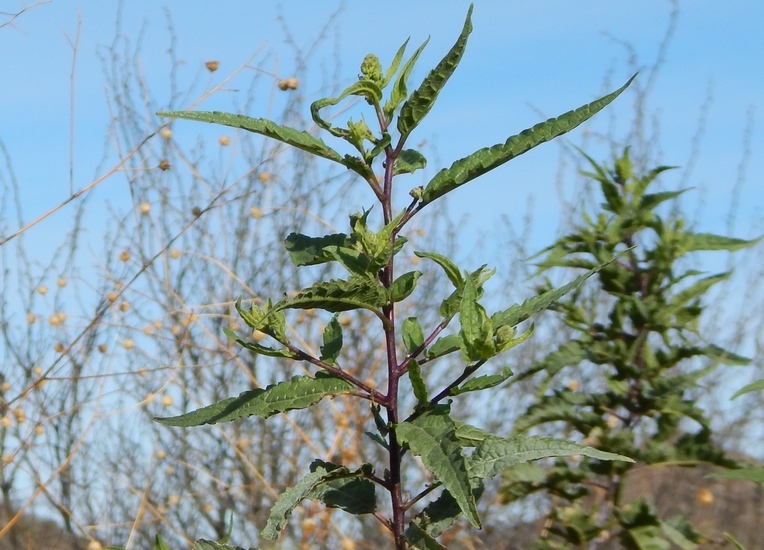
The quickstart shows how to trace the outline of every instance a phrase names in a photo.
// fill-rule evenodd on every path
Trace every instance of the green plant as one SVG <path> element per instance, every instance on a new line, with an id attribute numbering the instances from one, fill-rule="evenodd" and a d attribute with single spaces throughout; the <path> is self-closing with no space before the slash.
<path id="1" fill-rule="evenodd" d="M 541 252 L 540 273 L 552 268 L 593 269 L 621 252 L 622 256 L 601 268 L 595 276 L 599 284 L 593 295 L 579 288 L 551 307 L 575 336 L 514 380 L 519 380 L 538 372 L 545 373 L 535 401 L 513 427 L 516 434 L 555 426 L 601 450 L 630 456 L 638 463 L 558 459 L 551 469 L 529 464 L 507 470 L 504 475 L 503 499 L 512 501 L 538 491 L 548 492 L 555 501 L 547 519 L 548 531 L 533 547 L 541 549 L 578 548 L 592 542 L 618 538 L 620 548 L 635 549 L 680 547 L 695 548 L 702 538 L 683 517 L 663 518 L 644 500 L 629 501 L 624 487 L 632 468 L 672 463 L 687 466 L 702 462 L 735 468 L 736 464 L 713 444 L 710 422 L 691 392 L 701 379 L 722 364 L 743 365 L 750 361 L 704 341 L 698 333 L 698 323 L 704 308 L 703 299 L 712 286 L 728 278 L 731 272 L 706 275 L 694 269 L 681 269 L 680 260 L 694 251 L 737 251 L 758 242 L 689 231 L 681 218 L 670 219 L 655 211 L 659 206 L 678 197 L 687 190 L 651 193 L 647 189 L 668 166 L 658 167 L 641 176 L 634 173 L 627 148 L 609 170 L 587 157 L 594 171 L 585 175 L 599 183 L 604 199 L 601 212 L 591 218 L 584 212 L 582 225 Z"/>
<path id="2" fill-rule="evenodd" d="M 581 455 L 605 461 L 630 459 L 559 439 L 521 436 L 502 438 L 452 418 L 451 409 L 460 394 L 494 388 L 514 374 L 508 369 L 473 377 L 489 360 L 523 342 L 533 331 L 533 327 L 518 335 L 516 327 L 579 286 L 603 266 L 596 265 L 566 285 L 489 315 L 480 301 L 484 284 L 493 272 L 484 266 L 463 272 L 451 260 L 435 252 L 415 252 L 441 268 L 454 288 L 444 291 L 436 326 L 422 327 L 418 316 L 399 321 L 396 306 L 415 292 L 422 271 L 395 272 L 395 256 L 407 245 L 403 230 L 428 204 L 521 154 L 578 126 L 614 100 L 630 83 L 592 103 L 527 129 L 499 144 L 479 150 L 439 171 L 425 186 L 410 189 L 410 204 L 400 209 L 393 204 L 395 177 L 422 169 L 427 161 L 420 151 L 406 147 L 409 137 L 428 113 L 462 57 L 471 29 L 471 7 L 462 31 L 453 47 L 416 90 L 409 93 L 407 80 L 426 42 L 404 63 L 405 42 L 386 71 L 374 54 L 363 59 L 359 80 L 335 98 L 321 99 L 310 107 L 317 126 L 353 146 L 354 154 L 341 154 L 312 134 L 262 119 L 217 112 L 163 112 L 160 116 L 211 122 L 262 134 L 350 169 L 368 184 L 380 206 L 382 220 L 373 228 L 372 209 L 350 214 L 350 232 L 314 237 L 292 233 L 286 238 L 285 247 L 297 267 L 335 262 L 347 271 L 345 278 L 320 281 L 290 297 L 248 305 L 237 303 L 237 310 L 250 329 L 270 336 L 272 346 L 244 339 L 229 331 L 228 335 L 253 353 L 286 360 L 307 362 L 317 370 L 315 376 L 300 376 L 263 388 L 256 389 L 183 415 L 156 420 L 168 426 L 187 427 L 230 421 L 256 416 L 263 418 L 317 404 L 323 398 L 347 394 L 369 402 L 377 432 L 368 432 L 369 439 L 387 455 L 386 465 L 362 464 L 356 467 L 316 460 L 301 481 L 280 495 L 260 536 L 276 540 L 297 504 L 310 498 L 352 514 L 373 514 L 390 533 L 394 548 L 442 548 L 435 539 L 463 515 L 472 526 L 481 527 L 476 504 L 482 493 L 482 482 L 512 465 L 548 457 Z M 386 382 L 373 385 L 342 367 L 343 330 L 337 314 L 352 310 L 366 310 L 379 320 L 379 339 L 386 352 Z M 333 315 L 327 320 L 319 353 L 312 353 L 287 333 L 287 311 L 321 309 Z M 321 110 L 353 97 L 363 98 L 371 107 L 380 131 L 375 135 L 364 120 L 349 120 L 346 127 L 336 127 L 322 117 Z M 462 373 L 437 388 L 427 388 L 421 373 L 440 357 L 461 357 Z M 404 484 L 405 461 L 417 455 L 433 479 L 419 490 Z M 389 515 L 380 510 L 376 490 L 389 494 Z M 448 330 L 458 317 L 459 330 Z M 425 503 L 439 489 L 441 495 Z"/>

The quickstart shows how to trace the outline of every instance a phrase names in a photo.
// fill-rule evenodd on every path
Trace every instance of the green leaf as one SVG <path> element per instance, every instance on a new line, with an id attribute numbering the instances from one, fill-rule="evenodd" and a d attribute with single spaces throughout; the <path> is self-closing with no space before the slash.
<path id="1" fill-rule="evenodd" d="M 731 399 L 733 400 L 742 395 L 755 391 L 764 390 L 764 379 L 749 384 L 745 386 L 739 390 L 733 395 Z"/>
<path id="2" fill-rule="evenodd" d="M 429 401 L 425 384 L 421 374 L 421 368 L 418 362 L 414 360 L 410 360 L 408 364 L 408 368 L 407 370 L 414 394 L 417 400 L 418 406 L 423 406 L 427 405 Z"/>
<path id="3" fill-rule="evenodd" d="M 514 305 L 504 311 L 495 313 L 491 318 L 495 327 L 504 326 L 514 326 L 536 314 L 544 310 L 571 291 L 579 287 L 591 276 L 610 263 L 606 264 L 602 264 L 581 275 L 569 283 L 559 288 L 549 290 L 537 296 L 525 300 L 522 305 Z"/>
<path id="4" fill-rule="evenodd" d="M 189 413 L 173 417 L 153 418 L 157 422 L 169 426 L 188 427 L 232 421 L 253 416 L 267 418 L 275 414 L 291 410 L 306 408 L 315 404 L 325 397 L 351 392 L 357 388 L 348 382 L 330 374 L 319 372 L 315 378 L 304 376 L 295 376 L 291 380 L 244 392 L 237 397 L 232 397 Z"/>
<path id="5" fill-rule="evenodd" d="M 311 471 L 315 471 L 320 468 L 330 471 L 335 476 L 343 476 L 323 482 L 314 489 L 306 498 L 320 501 L 329 508 L 338 508 L 350 514 L 359 515 L 373 513 L 376 509 L 375 484 L 371 481 L 362 477 L 372 472 L 371 464 L 365 464 L 360 468 L 354 471 L 337 465 L 317 460 L 311 464 Z"/>
<path id="6" fill-rule="evenodd" d="M 494 437 L 486 439 L 479 444 L 470 459 L 469 464 L 470 475 L 482 479 L 494 477 L 506 469 L 514 465 L 544 458 L 579 455 L 601 460 L 618 460 L 634 462 L 631 458 L 616 454 L 602 451 L 593 448 L 554 438 L 516 436 L 507 438 Z"/>
<path id="7" fill-rule="evenodd" d="M 341 233 L 328 235 L 321 237 L 309 237 L 305 235 L 296 233 L 292 233 L 285 239 L 285 247 L 289 254 L 292 262 L 297 266 L 315 265 L 331 261 L 335 259 L 332 255 L 325 250 L 327 247 L 336 246 L 348 247 L 352 245 L 352 240 L 348 235 Z"/>
<path id="8" fill-rule="evenodd" d="M 662 537 L 657 527 L 652 525 L 646 525 L 644 526 L 629 528 L 628 533 L 638 550 L 671 550 L 671 544 Z"/>
<path id="9" fill-rule="evenodd" d="M 707 477 L 715 478 L 734 479 L 748 480 L 756 482 L 764 486 L 764 467 L 758 467 L 756 468 L 747 468 L 743 469 L 729 470 L 708 475 Z"/>
<path id="10" fill-rule="evenodd" d="M 485 310 L 478 302 L 477 289 L 472 277 L 466 277 L 463 289 L 459 313 L 461 327 L 460 334 L 462 341 L 461 349 L 466 360 L 471 361 L 477 361 L 487 359 L 493 356 L 496 351 L 493 339 L 493 326 Z"/>
<path id="11" fill-rule="evenodd" d="M 391 285 L 389 291 L 390 301 L 394 303 L 400 302 L 409 296 L 415 288 L 418 280 L 422 274 L 420 271 L 413 271 L 404 274 L 397 278 Z"/>
<path id="12" fill-rule="evenodd" d="M 355 475 L 351 473 L 349 469 L 344 467 L 336 467 L 329 471 L 323 462 L 318 461 L 311 466 L 311 471 L 298 484 L 282 493 L 270 511 L 270 515 L 264 528 L 261 532 L 261 536 L 269 540 L 276 540 L 280 531 L 284 528 L 295 507 L 303 500 L 310 497 L 322 483 Z M 328 465 L 331 467 L 336 465 Z"/>
<path id="13" fill-rule="evenodd" d="M 236 547 L 221 543 L 207 540 L 203 539 L 198 539 L 195 543 L 192 550 L 246 550 L 240 547 Z M 249 549 L 252 550 L 257 550 L 255 549 Z"/>
<path id="14" fill-rule="evenodd" d="M 384 89 L 390 81 L 395 74 L 399 67 L 401 62 L 407 46 L 410 39 L 407 39 L 403 44 L 398 50 L 390 66 L 380 84 L 380 87 Z"/>
<path id="15" fill-rule="evenodd" d="M 239 337 L 232 331 L 226 327 L 223 327 L 223 330 L 226 335 L 243 347 L 261 355 L 272 357 L 281 358 L 296 359 L 297 355 L 288 349 L 278 349 L 264 346 L 255 342 L 246 341 Z"/>
<path id="16" fill-rule="evenodd" d="M 681 531 L 670 524 L 670 523 L 661 521 L 660 526 L 663 533 L 669 540 L 671 542 L 682 550 L 695 550 L 698 546 L 698 545 L 686 537 Z"/>
<path id="17" fill-rule="evenodd" d="M 408 547 L 414 550 L 447 550 L 446 547 L 437 542 L 434 537 L 430 536 L 425 530 L 418 526 L 415 522 L 411 522 L 405 533 L 405 537 L 408 542 Z"/>
<path id="18" fill-rule="evenodd" d="M 335 314 L 325 328 L 323 332 L 323 344 L 320 348 L 320 359 L 324 362 L 331 365 L 335 364 L 343 346 L 343 338 L 342 329 L 338 320 L 338 316 Z"/>
<path id="19" fill-rule="evenodd" d="M 414 253 L 417 257 L 430 259 L 440 265 L 453 285 L 457 288 L 461 286 L 464 282 L 464 280 L 458 267 L 448 258 L 436 253 L 415 251 Z"/>
<path id="20" fill-rule="evenodd" d="M 206 112 L 173 111 L 156 113 L 161 117 L 170 117 L 219 124 L 242 129 L 277 140 L 307 152 L 345 165 L 345 161 L 341 155 L 329 147 L 321 140 L 304 131 L 300 131 L 290 127 L 277 124 L 270 120 L 214 111 L 215 112 Z"/>
<path id="21" fill-rule="evenodd" d="M 723 349 L 723 348 L 712 344 L 700 349 L 700 354 L 704 355 L 717 361 L 722 364 L 734 366 L 745 366 L 751 364 L 751 359 L 746 357 L 741 356 Z"/>
<path id="22" fill-rule="evenodd" d="M 755 245 L 763 238 L 761 237 L 750 240 L 746 240 L 721 236 L 707 233 L 686 233 L 682 236 L 681 245 L 682 249 L 686 252 L 699 251 L 699 250 L 714 251 L 720 250 L 735 251 Z"/>
<path id="23" fill-rule="evenodd" d="M 501 374 L 487 375 L 477 377 L 466 382 L 462 385 L 451 390 L 450 395 L 458 395 L 464 393 L 482 390 L 498 386 L 513 375 L 513 371 L 508 367 L 504 367 Z"/>
<path id="24" fill-rule="evenodd" d="M 402 322 L 402 339 L 407 352 L 411 354 L 421 346 L 424 342 L 424 337 L 422 329 L 416 317 L 409 317 Z"/>
<path id="25" fill-rule="evenodd" d="M 310 107 L 311 115 L 315 123 L 320 127 L 328 131 L 337 137 L 341 137 L 345 138 L 349 137 L 349 131 L 331 126 L 331 124 L 322 119 L 318 112 L 323 108 L 337 104 L 347 97 L 352 95 L 365 97 L 370 104 L 375 105 L 379 104 L 382 99 L 382 92 L 380 86 L 368 80 L 361 80 L 354 83 L 347 88 L 338 96 L 334 98 L 326 98 L 320 99 L 312 103 Z"/>
<path id="26" fill-rule="evenodd" d="M 400 103 L 406 99 L 408 95 L 407 82 L 409 76 L 418 58 L 429 41 L 429 37 L 415 52 L 412 56 L 406 63 L 400 73 L 392 89 L 389 101 L 384 105 L 383 110 L 386 117 L 390 119 Z"/>
<path id="27" fill-rule="evenodd" d="M 456 436 L 460 441 L 463 447 L 474 447 L 481 442 L 488 438 L 495 437 L 493 434 L 484 430 L 460 421 L 456 421 Z"/>
<path id="28" fill-rule="evenodd" d="M 433 359 L 459 350 L 462 341 L 460 335 L 449 335 L 440 338 L 431 346 L 426 351 L 426 357 L 429 359 Z"/>
<path id="29" fill-rule="evenodd" d="M 462 31 L 453 47 L 424 80 L 418 89 L 414 91 L 402 107 L 399 116 L 397 126 L 403 141 L 429 112 L 439 93 L 455 70 L 461 59 L 466 46 L 468 37 L 472 30 L 471 17 L 473 6 L 470 5 Z"/>
<path id="30" fill-rule="evenodd" d="M 388 302 L 387 292 L 383 286 L 376 281 L 367 277 L 352 276 L 347 280 L 332 280 L 316 283 L 310 287 L 301 291 L 292 299 L 285 299 L 274 305 L 274 310 L 291 309 L 309 309 L 316 308 L 325 310 L 333 313 L 363 308 L 376 312 Z"/>
<path id="31" fill-rule="evenodd" d="M 439 171 L 426 186 L 423 192 L 422 203 L 427 204 L 451 191 L 543 143 L 551 140 L 573 129 L 590 118 L 620 95 L 633 81 L 635 75 L 621 88 L 593 102 L 555 118 L 550 119 L 507 139 L 504 143 L 481 149 L 470 155 L 453 163 L 450 167 Z"/>
<path id="32" fill-rule="evenodd" d="M 407 444 L 413 454 L 421 457 L 423 464 L 438 479 L 454 498 L 468 521 L 475 527 L 480 528 L 481 523 L 477 513 L 476 504 L 469 481 L 465 459 L 461 452 L 461 447 L 455 433 L 455 424 L 448 414 L 448 409 L 442 406 L 425 413 L 410 422 L 404 422 L 395 426 L 396 433 L 401 441 Z"/>
<path id="33" fill-rule="evenodd" d="M 416 515 L 413 521 L 416 525 L 425 531 L 431 537 L 438 537 L 451 527 L 462 514 L 459 505 L 451 494 L 445 489 L 437 499 L 429 503 L 420 513 Z M 484 490 L 484 486 L 481 480 L 471 479 L 473 496 L 476 501 L 482 496 Z"/>
<path id="34" fill-rule="evenodd" d="M 665 201 L 671 200 L 691 189 L 690 188 L 680 190 L 671 192 L 664 192 L 652 194 L 647 194 L 643 195 L 638 208 L 643 211 L 648 211 L 652 210 Z"/>
<path id="35" fill-rule="evenodd" d="M 370 268 L 371 261 L 367 255 L 352 248 L 337 246 L 329 246 L 324 249 L 329 254 L 352 274 L 359 275 L 365 275 L 372 271 Z"/>
<path id="36" fill-rule="evenodd" d="M 711 287 L 719 282 L 729 278 L 732 272 L 725 272 L 706 277 L 697 281 L 688 288 L 677 293 L 671 300 L 669 306 L 669 311 L 673 313 L 686 304 L 697 297 L 705 293 Z"/>
<path id="37" fill-rule="evenodd" d="M 426 159 L 419 151 L 409 149 L 402 150 L 395 163 L 393 173 L 395 175 L 412 173 L 425 167 L 427 163 Z"/>

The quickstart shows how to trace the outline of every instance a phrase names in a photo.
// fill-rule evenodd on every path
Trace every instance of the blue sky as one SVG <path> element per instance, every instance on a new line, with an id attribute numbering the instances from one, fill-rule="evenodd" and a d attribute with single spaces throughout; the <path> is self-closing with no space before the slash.
<path id="1" fill-rule="evenodd" d="M 432 113 L 412 139 L 426 141 L 435 153 L 423 178 L 480 147 L 497 143 L 546 117 L 555 116 L 590 101 L 623 83 L 630 75 L 628 43 L 641 69 L 654 63 L 673 5 L 664 0 L 634 2 L 537 0 L 533 2 L 476 1 L 473 18 L 474 29 L 466 55 Z M 161 104 L 167 93 L 169 35 L 165 10 L 170 14 L 176 35 L 176 56 L 185 62 L 179 73 L 180 86 L 208 76 L 202 69 L 205 60 L 218 59 L 222 67 L 212 78 L 221 78 L 259 50 L 254 63 L 283 77 L 291 76 L 294 63 L 278 18 L 282 17 L 296 41 L 307 48 L 334 14 L 329 36 L 311 57 L 311 66 L 301 85 L 309 101 L 322 97 L 321 85 L 339 60 L 343 84 L 351 83 L 365 54 L 374 51 L 386 64 L 406 37 L 411 37 L 409 52 L 430 35 L 429 43 L 412 78 L 413 87 L 450 47 L 461 27 L 469 3 L 464 0 L 374 3 L 355 1 L 231 2 L 130 0 L 121 6 L 121 30 L 134 44 L 141 40 L 141 62 L 148 86 Z M 764 18 L 764 4 L 756 0 L 720 4 L 712 0 L 679 1 L 679 19 L 647 108 L 658 121 L 663 164 L 686 165 L 704 104 L 710 97 L 697 162 L 686 183 L 704 189 L 687 200 L 706 204 L 699 210 L 703 229 L 722 233 L 742 155 L 745 128 L 752 130 L 735 233 L 742 237 L 755 236 L 764 200 L 764 138 L 759 125 L 764 106 L 764 39 L 759 27 Z M 21 186 L 23 207 L 27 221 L 68 197 L 69 188 L 69 76 L 73 54 L 66 37 L 75 37 L 78 18 L 82 21 L 76 65 L 74 123 L 75 146 L 74 189 L 82 187 L 99 174 L 108 119 L 100 57 L 114 38 L 119 1 L 79 2 L 54 1 L 24 13 L 13 26 L 0 29 L 0 69 L 5 85 L 0 88 L 0 133 Z M 507 215 L 519 224 L 529 193 L 535 197 L 533 240 L 541 247 L 552 239 L 560 213 L 555 182 L 559 175 L 559 146 L 548 143 L 451 196 L 450 209 L 455 219 L 466 219 L 466 228 L 477 231 Z M 589 128 L 624 135 L 633 111 L 633 96 L 624 95 Z M 45 244 L 58 224 L 55 217 L 34 228 L 28 236 Z M 99 187 L 110 197 L 127 196 L 123 179 L 111 178 Z M 230 107 L 224 95 L 201 105 L 206 109 Z M 251 116 L 267 116 L 267 103 L 253 104 Z M 569 172 L 563 191 L 569 198 L 577 193 Z M 666 186 L 676 185 L 681 171 L 666 176 Z M 594 158 L 605 159 L 609 151 L 593 149 Z M 577 144 L 581 129 L 569 137 Z M 644 85 L 648 75 L 644 69 L 639 80 Z"/>

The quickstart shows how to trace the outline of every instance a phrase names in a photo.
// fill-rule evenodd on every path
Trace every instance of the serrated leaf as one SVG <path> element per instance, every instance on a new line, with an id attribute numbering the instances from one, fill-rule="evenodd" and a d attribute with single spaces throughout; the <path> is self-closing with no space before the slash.
<path id="1" fill-rule="evenodd" d="M 395 428 L 398 438 L 407 445 L 413 454 L 421 457 L 423 464 L 438 479 L 454 498 L 468 521 L 475 527 L 480 528 L 481 523 L 477 513 L 476 504 L 469 481 L 465 458 L 461 453 L 461 447 L 455 433 L 455 422 L 449 417 L 447 408 L 439 407 L 423 414 L 412 421 L 398 424 Z"/>
<path id="2" fill-rule="evenodd" d="M 414 91 L 402 107 L 398 119 L 397 128 L 404 140 L 429 112 L 439 93 L 453 73 L 460 61 L 466 46 L 468 37 L 472 30 L 471 17 L 473 6 L 470 5 L 463 28 L 455 44 L 446 55 L 428 75 L 418 89 Z"/>
<path id="3" fill-rule="evenodd" d="M 394 166 L 393 173 L 395 175 L 412 173 L 425 167 L 427 163 L 426 158 L 418 151 L 410 149 L 403 149 L 397 159 Z"/>
<path id="4" fill-rule="evenodd" d="M 428 204 L 449 192 L 543 143 L 551 140 L 573 129 L 590 118 L 610 103 L 630 85 L 636 74 L 621 88 L 595 101 L 555 118 L 550 119 L 509 138 L 503 143 L 481 149 L 470 155 L 453 163 L 451 167 L 443 169 L 434 176 L 424 189 L 422 197 L 423 204 Z"/>
<path id="5" fill-rule="evenodd" d="M 320 127 L 328 131 L 335 136 L 346 138 L 351 136 L 349 130 L 334 127 L 320 116 L 319 111 L 326 107 L 336 105 L 350 95 L 365 97 L 369 103 L 373 105 L 378 104 L 382 99 L 382 92 L 380 86 L 368 80 L 360 80 L 347 87 L 338 97 L 320 99 L 312 103 L 310 107 L 311 115 L 315 123 Z"/>
<path id="6" fill-rule="evenodd" d="M 319 372 L 315 378 L 304 376 L 295 376 L 291 380 L 244 392 L 237 397 L 232 397 L 189 413 L 173 417 L 154 417 L 155 421 L 165 425 L 179 427 L 188 427 L 232 421 L 253 416 L 267 418 L 275 414 L 292 410 L 306 408 L 315 404 L 325 397 L 338 395 L 358 389 L 348 382 L 330 374 Z"/>
<path id="7" fill-rule="evenodd" d="M 274 139 L 310 153 L 345 165 L 343 158 L 340 154 L 329 147 L 321 140 L 304 131 L 300 131 L 290 127 L 277 124 L 267 119 L 255 118 L 216 111 L 208 112 L 171 111 L 156 113 L 161 117 L 170 117 L 219 124 L 242 129 Z"/>
<path id="8" fill-rule="evenodd" d="M 417 282 L 422 274 L 420 271 L 412 271 L 404 274 L 397 278 L 391 285 L 389 290 L 390 300 L 391 302 L 396 303 L 401 301 L 408 297 L 414 290 Z"/>
<path id="9" fill-rule="evenodd" d="M 470 475 L 484 479 L 493 477 L 513 465 L 545 458 L 579 455 L 601 460 L 621 460 L 629 462 L 635 462 L 631 459 L 621 455 L 602 451 L 589 447 L 558 439 L 545 437 L 536 437 L 517 436 L 506 438 L 496 437 L 487 439 L 479 444 L 468 462 Z"/>
<path id="10" fill-rule="evenodd" d="M 706 477 L 714 478 L 737 479 L 753 481 L 762 485 L 764 485 L 764 467 L 758 467 L 756 468 L 750 468 L 731 470 L 710 474 Z"/>
<path id="11" fill-rule="evenodd" d="M 685 252 L 689 252 L 703 250 L 710 251 L 725 250 L 730 252 L 746 248 L 757 244 L 763 237 L 750 240 L 746 240 L 705 233 L 686 233 L 682 236 L 681 247 Z"/>
<path id="12" fill-rule="evenodd" d="M 610 263 L 606 264 L 602 264 L 581 275 L 569 283 L 556 289 L 549 290 L 537 296 L 527 299 L 520 305 L 514 305 L 504 311 L 495 313 L 492 317 L 493 324 L 497 327 L 502 326 L 514 326 L 536 314 L 544 310 L 571 291 L 577 288 L 594 274 Z"/>
<path id="13" fill-rule="evenodd" d="M 504 367 L 501 374 L 487 375 L 480 376 L 469 380 L 460 386 L 451 390 L 450 395 L 454 396 L 464 393 L 482 390 L 498 386 L 513 375 L 513 371 L 508 367 Z"/>
<path id="14" fill-rule="evenodd" d="M 260 533 L 261 537 L 270 540 L 276 540 L 280 532 L 285 526 L 294 509 L 300 502 L 306 498 L 322 483 L 334 477 L 332 475 L 336 470 L 330 472 L 325 469 L 319 467 L 302 478 L 297 485 L 288 489 L 279 495 L 278 499 L 271 509 L 270 514 L 264 529 Z"/>
<path id="15" fill-rule="evenodd" d="M 687 288 L 677 293 L 671 300 L 669 307 L 672 312 L 678 309 L 697 297 L 703 294 L 714 285 L 728 278 L 732 272 L 725 272 L 706 277 L 697 281 Z"/>
<path id="16" fill-rule="evenodd" d="M 428 399 L 427 390 L 423 379 L 421 375 L 421 368 L 417 361 L 411 360 L 408 364 L 407 372 L 412 386 L 413 392 L 417 400 L 419 406 L 423 406 L 428 404 Z"/>
<path id="17" fill-rule="evenodd" d="M 409 317 L 402 322 L 402 339 L 405 347 L 408 353 L 412 353 L 424 343 L 424 335 L 421 326 L 416 317 Z"/>
<path id="18" fill-rule="evenodd" d="M 414 253 L 417 257 L 429 259 L 435 262 L 442 267 L 447 276 L 456 289 L 463 284 L 464 280 L 458 267 L 448 258 L 442 255 L 436 253 L 416 251 Z"/>
<path id="19" fill-rule="evenodd" d="M 439 536 L 452 526 L 461 516 L 462 512 L 458 504 L 451 494 L 445 489 L 437 499 L 429 503 L 420 513 L 415 516 L 413 522 L 422 529 L 430 536 L 434 538 Z M 471 479 L 473 497 L 477 501 L 482 495 L 484 490 L 484 486 L 481 480 Z"/>
<path id="20" fill-rule="evenodd" d="M 375 312 L 389 301 L 385 288 L 375 280 L 367 277 L 352 276 L 347 280 L 339 280 L 335 279 L 316 283 L 310 287 L 299 292 L 294 298 L 281 301 L 274 305 L 274 310 L 291 309 L 306 309 L 319 308 L 333 313 L 364 308 Z"/>
<path id="21" fill-rule="evenodd" d="M 341 326 L 336 315 L 334 315 L 323 331 L 323 344 L 320 348 L 320 359 L 327 364 L 334 365 L 340 353 L 343 346 L 343 336 Z"/>
<path id="22" fill-rule="evenodd" d="M 408 543 L 408 547 L 414 550 L 447 550 L 446 547 L 437 542 L 434 537 L 431 536 L 414 522 L 411 522 L 405 533 L 405 537 Z"/>
<path id="23" fill-rule="evenodd" d="M 302 234 L 292 233 L 285 240 L 285 247 L 289 254 L 292 262 L 297 266 L 303 266 L 320 264 L 334 260 L 334 257 L 325 250 L 327 247 L 334 246 L 350 247 L 352 243 L 352 239 L 347 235 L 342 233 L 327 235 L 320 237 L 310 237 Z"/>

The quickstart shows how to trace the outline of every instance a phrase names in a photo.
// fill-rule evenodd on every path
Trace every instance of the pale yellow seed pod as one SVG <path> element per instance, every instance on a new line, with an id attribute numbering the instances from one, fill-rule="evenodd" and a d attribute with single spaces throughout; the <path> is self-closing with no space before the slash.
<path id="1" fill-rule="evenodd" d="M 349 326 L 352 322 L 352 320 L 350 316 L 346 314 L 341 314 L 338 320 L 341 326 L 345 327 Z"/>
<path id="2" fill-rule="evenodd" d="M 174 400 L 172 396 L 168 395 L 164 395 L 162 398 L 161 402 L 163 406 L 168 407 L 172 406 L 174 402 Z"/>
<path id="3" fill-rule="evenodd" d="M 119 305 L 120 309 L 122 312 L 126 312 L 130 310 L 131 306 L 130 306 L 129 302 L 124 301 Z"/>
<path id="4" fill-rule="evenodd" d="M 108 349 L 108 347 L 107 345 L 102 343 L 98 345 L 98 351 L 101 353 L 106 353 Z"/>
<path id="5" fill-rule="evenodd" d="M 262 212 L 260 208 L 256 207 L 252 207 L 250 210 L 250 216 L 255 219 L 258 219 L 262 217 Z"/>
<path id="6" fill-rule="evenodd" d="M 227 135 L 223 135 L 219 137 L 219 144 L 224 147 L 229 145 L 230 143 L 230 139 Z"/>
<path id="7" fill-rule="evenodd" d="M 41 425 L 36 425 L 34 429 L 34 433 L 39 436 L 44 435 L 45 431 L 45 428 Z"/>
<path id="8" fill-rule="evenodd" d="M 19 407 L 13 410 L 13 414 L 18 424 L 22 424 L 26 419 L 26 415 L 24 409 L 23 409 Z"/>
<path id="9" fill-rule="evenodd" d="M 166 451 L 160 449 L 155 452 L 155 457 L 160 460 L 164 459 L 167 455 Z"/>
<path id="10" fill-rule="evenodd" d="M 158 320 L 155 320 L 153 323 L 154 328 L 158 330 L 162 329 L 163 327 L 162 321 Z"/>
<path id="11" fill-rule="evenodd" d="M 179 258 L 181 254 L 179 250 L 174 248 L 170 250 L 170 257 L 173 259 L 177 259 Z"/>
<path id="12" fill-rule="evenodd" d="M 67 279 L 63 277 L 59 277 L 57 281 L 57 285 L 61 288 L 65 287 L 67 284 Z"/>
<path id="13" fill-rule="evenodd" d="M 712 504 L 714 501 L 714 496 L 712 492 L 706 488 L 701 488 L 698 492 L 696 496 L 698 502 L 706 506 Z"/>
<path id="14" fill-rule="evenodd" d="M 102 547 L 101 543 L 95 540 L 91 540 L 93 541 L 90 541 L 87 547 L 87 550 L 102 550 L 103 547 Z"/>
<path id="15" fill-rule="evenodd" d="M 147 215 L 150 213 L 151 209 L 151 204 L 147 202 L 142 202 L 139 206 L 139 212 L 143 215 Z"/>
<path id="16" fill-rule="evenodd" d="M 44 295 L 46 294 L 48 290 L 46 286 L 44 285 L 40 285 L 39 287 L 38 285 L 37 291 L 40 295 Z"/>
<path id="17" fill-rule="evenodd" d="M 176 506 L 180 503 L 181 497 L 178 495 L 174 494 L 169 496 L 167 502 L 168 506 Z"/>
<path id="18" fill-rule="evenodd" d="M 170 475 L 170 476 L 174 475 L 175 471 L 175 468 L 172 466 L 167 466 L 165 469 L 165 471 L 166 475 Z"/>
<path id="19" fill-rule="evenodd" d="M 137 373 L 140 377 L 144 377 L 148 375 L 148 371 L 146 368 L 142 368 L 138 370 Z"/>
<path id="20" fill-rule="evenodd" d="M 32 313 L 28 313 L 26 317 L 28 323 L 31 324 L 35 323 L 36 319 L 36 315 Z"/>
<path id="21" fill-rule="evenodd" d="M 220 62 L 216 60 L 212 60 L 205 62 L 205 64 L 206 69 L 211 72 L 215 72 L 219 68 Z"/>
<path id="22" fill-rule="evenodd" d="M 9 416 L 3 416 L 0 420 L 0 426 L 5 429 L 9 429 L 13 425 L 13 421 L 11 417 Z"/>
<path id="23" fill-rule="evenodd" d="M 268 171 L 263 171 L 258 174 L 258 180 L 262 183 L 266 183 L 271 180 L 271 175 Z"/>
<path id="24" fill-rule="evenodd" d="M 42 375 L 43 369 L 41 366 L 38 365 L 34 367 L 33 366 L 32 373 L 38 376 Z"/>
<path id="25" fill-rule="evenodd" d="M 572 379 L 568 381 L 567 386 L 569 390 L 574 392 L 578 390 L 580 387 L 580 383 L 578 380 Z"/>
<path id="26" fill-rule="evenodd" d="M 5 381 L 1 384 L 0 385 L 0 391 L 5 392 L 9 391 L 12 387 L 10 383 L 11 382 Z"/>
<path id="27" fill-rule="evenodd" d="M 155 330 L 153 326 L 152 325 L 148 325 L 143 328 L 143 333 L 148 336 L 150 336 L 154 334 L 155 332 Z"/>
<path id="28" fill-rule="evenodd" d="M 62 343 L 58 343 L 54 345 L 54 351 L 58 353 L 62 353 L 64 351 L 65 347 Z"/>
<path id="29" fill-rule="evenodd" d="M 125 338 L 122 342 L 122 346 L 124 349 L 129 350 L 133 349 L 134 345 L 133 339 L 129 338 Z"/>
<path id="30" fill-rule="evenodd" d="M 125 250 L 120 253 L 119 258 L 122 262 L 127 262 L 131 257 L 131 255 L 129 251 Z"/>
<path id="31" fill-rule="evenodd" d="M 14 460 L 14 456 L 13 455 L 8 453 L 9 454 L 3 454 L 2 458 L 2 462 L 7 465 L 11 464 Z"/>
<path id="32" fill-rule="evenodd" d="M 160 135 L 163 139 L 168 140 L 172 137 L 172 131 L 168 128 L 164 128 L 160 131 Z"/>

